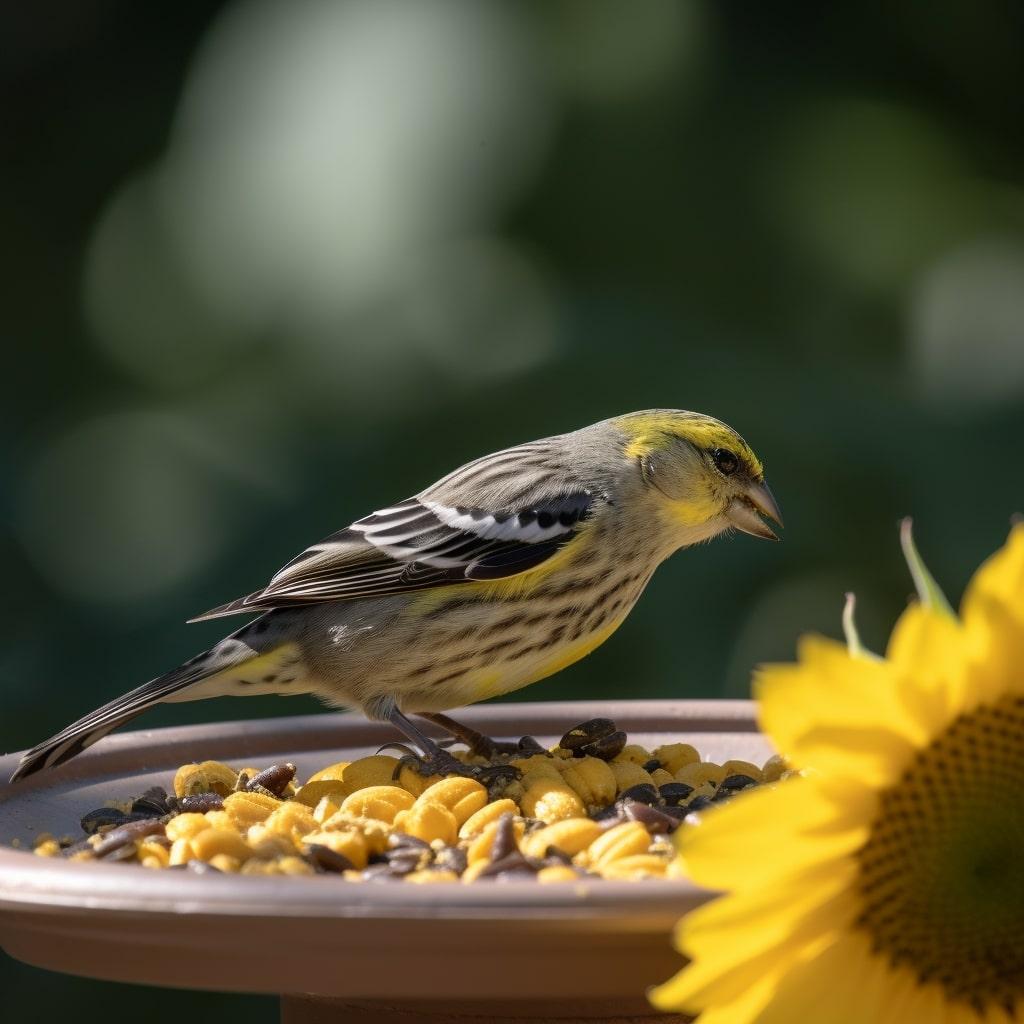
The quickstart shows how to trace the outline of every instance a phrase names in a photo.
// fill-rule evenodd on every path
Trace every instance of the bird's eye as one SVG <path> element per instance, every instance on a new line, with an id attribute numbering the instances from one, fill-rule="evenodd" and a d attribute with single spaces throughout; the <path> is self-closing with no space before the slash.
<path id="1" fill-rule="evenodd" d="M 711 450 L 710 454 L 717 468 L 722 474 L 727 476 L 733 474 L 739 467 L 739 459 L 736 454 L 726 449 L 718 448 Z"/>

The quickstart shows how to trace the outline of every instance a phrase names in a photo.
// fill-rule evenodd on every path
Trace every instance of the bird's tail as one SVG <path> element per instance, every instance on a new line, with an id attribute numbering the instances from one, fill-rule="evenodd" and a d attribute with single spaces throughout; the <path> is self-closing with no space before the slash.
<path id="1" fill-rule="evenodd" d="M 211 649 L 90 713 L 26 752 L 12 776 L 11 782 L 68 761 L 117 727 L 133 719 L 158 703 L 190 700 L 222 695 L 280 692 L 303 692 L 304 687 L 296 685 L 284 690 L 278 689 L 278 682 L 300 684 L 299 671 L 300 660 L 295 643 L 279 644 L 263 651 L 256 650 L 240 638 L 244 631 L 222 641 Z"/>

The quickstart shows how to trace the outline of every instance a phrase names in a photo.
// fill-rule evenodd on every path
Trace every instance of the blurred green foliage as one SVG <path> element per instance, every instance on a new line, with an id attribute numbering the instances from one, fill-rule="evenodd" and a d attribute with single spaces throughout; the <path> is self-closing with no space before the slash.
<path id="1" fill-rule="evenodd" d="M 889 5 L 585 0 L 503 3 L 444 0 L 147 5 L 66 1 L 7 10 L 0 46 L 4 90 L 0 206 L 6 392 L 0 487 L 9 528 L 2 545 L 9 598 L 0 661 L 0 749 L 19 750 L 220 637 L 218 623 L 184 627 L 187 616 L 257 586 L 306 544 L 484 452 L 632 409 L 667 405 L 711 412 L 740 429 L 762 457 L 787 519 L 784 543 L 770 546 L 743 535 L 680 554 L 661 570 L 626 626 L 593 657 L 518 697 L 745 696 L 755 663 L 790 657 L 800 631 L 838 632 L 843 591 L 856 590 L 863 639 L 878 649 L 911 588 L 897 548 L 897 519 L 914 514 L 922 553 L 951 596 L 1003 538 L 1010 514 L 1024 507 L 1019 444 L 1024 428 L 1024 26 L 1018 5 L 897 2 Z M 122 989 L 53 977 L 4 961 L 4 996 L 19 1020 L 47 1020 L 121 997 Z M 311 700 L 179 704 L 147 715 L 145 725 L 309 712 Z M 185 995 L 145 1001 L 147 1021 L 213 1019 L 224 1003 Z M 273 1019 L 272 1001 L 252 999 L 252 1019 Z"/>

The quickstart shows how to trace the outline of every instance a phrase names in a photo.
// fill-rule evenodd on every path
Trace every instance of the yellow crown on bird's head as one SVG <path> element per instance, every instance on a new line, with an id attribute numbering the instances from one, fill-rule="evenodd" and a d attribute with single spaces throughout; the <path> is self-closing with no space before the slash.
<path id="1" fill-rule="evenodd" d="M 640 457 L 654 453 L 679 440 L 687 441 L 697 449 L 708 452 L 720 451 L 735 456 L 746 473 L 754 480 L 764 481 L 763 466 L 751 448 L 735 430 L 721 421 L 701 413 L 667 409 L 656 409 L 630 413 L 616 418 L 614 422 L 625 432 L 630 439 L 626 449 L 627 456 Z"/>

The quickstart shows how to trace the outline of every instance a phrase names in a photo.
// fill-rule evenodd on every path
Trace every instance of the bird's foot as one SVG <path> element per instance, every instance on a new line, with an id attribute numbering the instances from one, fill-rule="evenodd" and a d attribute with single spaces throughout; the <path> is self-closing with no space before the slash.
<path id="1" fill-rule="evenodd" d="M 464 763 L 445 750 L 438 749 L 425 755 L 407 754 L 400 759 L 395 772 L 396 779 L 404 766 L 424 777 L 439 775 L 443 777 L 452 776 L 471 778 L 481 783 L 493 794 L 502 790 L 508 783 L 518 780 L 523 773 L 512 764 L 477 765 Z"/>
<path id="2" fill-rule="evenodd" d="M 502 756 L 527 757 L 537 753 L 548 753 L 533 737 L 525 736 L 518 741 L 501 741 L 495 740 L 466 725 L 455 720 L 444 714 L 421 712 L 418 716 L 434 723 L 452 735 L 456 742 L 463 742 L 471 754 L 492 762 Z M 444 745 L 450 745 L 450 741 L 445 741 Z"/>

